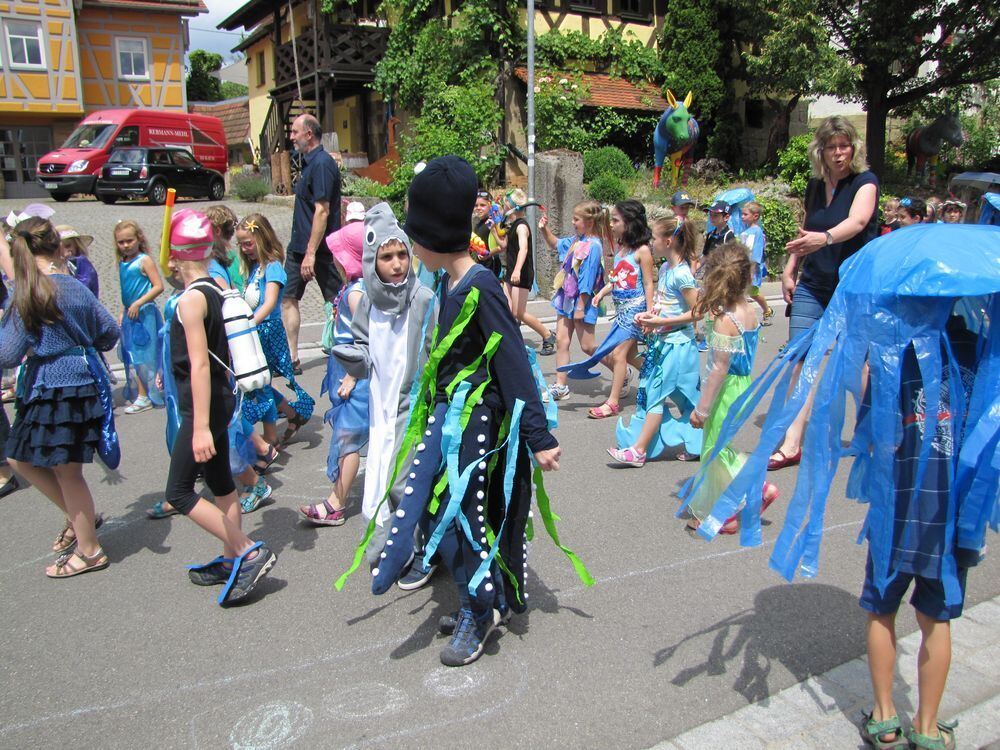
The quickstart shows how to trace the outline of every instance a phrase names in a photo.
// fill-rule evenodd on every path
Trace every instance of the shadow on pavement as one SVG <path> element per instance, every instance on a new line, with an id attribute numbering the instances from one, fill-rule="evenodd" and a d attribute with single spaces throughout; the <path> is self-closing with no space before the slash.
<path id="1" fill-rule="evenodd" d="M 126 515 L 112 519 L 106 532 L 109 542 L 106 547 L 115 562 L 120 562 L 134 554 L 147 550 L 160 555 L 169 553 L 172 548 L 164 543 L 171 528 L 171 519 L 179 516 L 172 516 L 166 519 L 153 520 L 148 517 L 146 511 L 152 507 L 156 501 L 163 499 L 163 491 L 156 491 L 139 496 L 129 506 Z"/>
<path id="2" fill-rule="evenodd" d="M 691 642 L 691 648 L 699 648 L 703 637 L 711 636 L 711 644 L 703 661 L 680 671 L 672 680 L 673 684 L 683 686 L 701 675 L 722 675 L 728 673 L 730 662 L 743 658 L 732 688 L 750 702 L 756 702 L 771 695 L 768 679 L 774 663 L 780 663 L 800 682 L 861 655 L 865 650 L 865 614 L 858 606 L 856 597 L 832 586 L 806 583 L 774 586 L 757 593 L 753 608 L 736 613 L 715 624 L 691 634 L 654 654 L 654 667 L 666 664 L 684 644 Z"/>

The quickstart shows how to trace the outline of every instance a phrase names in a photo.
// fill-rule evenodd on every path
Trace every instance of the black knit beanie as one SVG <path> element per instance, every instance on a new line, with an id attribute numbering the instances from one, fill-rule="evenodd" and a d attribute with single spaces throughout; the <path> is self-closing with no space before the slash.
<path id="1" fill-rule="evenodd" d="M 454 253 L 467 251 L 470 243 L 471 217 L 479 184 L 474 169 L 463 159 L 452 154 L 431 160 L 420 173 L 414 177 L 408 190 L 408 204 L 406 220 L 403 229 L 412 240 L 432 251 L 442 253 Z"/>

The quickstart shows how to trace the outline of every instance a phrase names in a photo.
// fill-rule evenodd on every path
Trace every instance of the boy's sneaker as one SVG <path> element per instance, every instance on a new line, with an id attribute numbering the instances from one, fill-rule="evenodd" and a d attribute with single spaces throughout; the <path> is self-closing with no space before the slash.
<path id="1" fill-rule="evenodd" d="M 247 514 L 253 512 L 259 508 L 263 502 L 269 498 L 272 494 L 273 488 L 267 484 L 263 476 L 260 476 L 254 486 L 245 486 L 240 501 L 242 514 Z"/>
<path id="2" fill-rule="evenodd" d="M 620 398 L 624 398 L 630 393 L 631 387 L 631 382 L 634 378 L 635 372 L 631 366 L 627 366 L 626 374 L 620 393 Z"/>
<path id="3" fill-rule="evenodd" d="M 137 414 L 153 408 L 153 405 L 151 401 L 148 397 L 141 397 L 136 399 L 133 403 L 124 409 L 124 414 Z"/>
<path id="4" fill-rule="evenodd" d="M 237 559 L 234 564 L 239 566 L 235 577 L 230 576 L 226 586 L 220 594 L 217 602 L 223 606 L 228 606 L 246 598 L 260 581 L 264 578 L 276 563 L 277 557 L 265 544 L 258 542 L 246 553 Z M 245 557 L 256 549 L 257 555 L 251 559 Z"/>
<path id="5" fill-rule="evenodd" d="M 200 586 L 220 585 L 227 582 L 231 574 L 233 559 L 220 556 L 205 565 L 190 565 L 188 571 L 190 582 Z"/>
<path id="6" fill-rule="evenodd" d="M 492 609 L 487 619 L 481 623 L 477 622 L 471 610 L 464 608 L 459 611 L 459 615 L 453 636 L 448 645 L 440 653 L 441 662 L 447 666 L 464 666 L 477 660 L 481 655 L 488 637 L 500 622 L 500 614 L 498 610 Z"/>
<path id="7" fill-rule="evenodd" d="M 543 339 L 540 354 L 543 356 L 548 356 L 554 354 L 556 350 L 556 333 L 551 333 L 547 338 Z"/>
<path id="8" fill-rule="evenodd" d="M 446 615 L 439 618 L 438 626 L 438 630 L 441 635 L 449 636 L 453 634 L 456 628 L 460 612 L 457 611 L 450 615 Z M 498 610 L 500 613 L 500 619 L 499 624 L 505 626 L 509 623 L 513 612 L 508 608 L 503 606 Z"/>
<path id="9" fill-rule="evenodd" d="M 634 447 L 630 447 L 625 449 L 609 448 L 608 452 L 612 459 L 619 463 L 638 468 L 643 467 L 646 461 L 646 453 L 640 451 Z"/>
<path id="10" fill-rule="evenodd" d="M 696 345 L 699 352 L 708 352 L 708 345 L 706 340 L 703 338 L 696 340 Z"/>
<path id="11" fill-rule="evenodd" d="M 568 385 L 551 384 L 548 388 L 544 395 L 543 401 L 547 404 L 549 399 L 556 401 L 564 400 L 569 397 L 571 393 Z"/>
<path id="12" fill-rule="evenodd" d="M 437 565 L 431 564 L 426 564 L 423 554 L 416 554 L 406 574 L 401 577 L 397 582 L 398 587 L 405 591 L 416 590 L 423 587 L 429 582 L 437 568 Z"/>

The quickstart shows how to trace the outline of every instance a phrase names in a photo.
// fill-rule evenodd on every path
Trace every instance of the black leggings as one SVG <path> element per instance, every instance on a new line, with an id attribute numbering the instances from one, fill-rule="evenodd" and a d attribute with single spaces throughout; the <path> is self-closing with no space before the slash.
<path id="1" fill-rule="evenodd" d="M 230 466 L 228 427 L 232 414 L 224 409 L 211 409 L 209 425 L 215 445 L 216 455 L 203 465 L 195 461 L 192 448 L 193 426 L 193 417 L 184 414 L 175 440 L 168 474 L 165 498 L 179 513 L 188 515 L 201 498 L 194 488 L 199 473 L 203 473 L 205 484 L 217 498 L 236 491 Z"/>

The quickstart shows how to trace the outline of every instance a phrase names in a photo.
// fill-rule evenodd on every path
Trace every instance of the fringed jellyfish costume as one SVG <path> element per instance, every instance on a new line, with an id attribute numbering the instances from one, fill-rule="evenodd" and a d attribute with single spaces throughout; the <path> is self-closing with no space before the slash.
<path id="1" fill-rule="evenodd" d="M 437 554 L 454 577 L 462 604 L 479 620 L 494 609 L 525 610 L 527 544 L 532 534 L 530 503 L 534 481 L 540 514 L 550 536 L 559 544 L 554 519 L 538 468 L 532 471 L 531 453 L 556 447 L 538 393 L 538 383 L 529 366 L 522 338 L 495 277 L 483 266 L 474 266 L 451 290 L 444 282 L 440 319 L 431 353 L 415 395 L 403 444 L 397 456 L 393 482 L 407 456 L 415 449 L 412 469 L 406 476 L 403 500 L 392 516 L 392 526 L 373 574 L 372 591 L 384 594 L 404 571 L 413 549 L 414 529 L 419 525 L 427 535 L 426 558 Z M 559 545 L 572 561 L 584 583 L 593 583 L 585 568 L 571 551 Z M 338 589 L 360 564 L 367 538 L 357 552 L 352 568 L 337 581 Z M 374 533 L 374 520 L 369 524 L 368 535 Z"/>
<path id="2" fill-rule="evenodd" d="M 244 296 L 251 308 L 256 311 L 265 301 L 266 285 L 271 282 L 279 284 L 282 291 L 271 313 L 257 325 L 257 329 L 265 356 L 273 376 L 278 375 L 286 379 L 296 395 L 296 401 L 288 403 L 303 420 L 308 420 L 312 415 L 316 402 L 296 381 L 286 335 L 281 319 L 281 298 L 287 278 L 281 263 L 273 261 L 262 271 L 259 265 L 254 267 L 247 281 Z M 243 397 L 243 417 L 252 424 L 263 421 L 270 423 L 277 421 L 277 407 L 285 399 L 273 386 L 269 385 Z"/>
<path id="3" fill-rule="evenodd" d="M 688 420 L 700 397 L 699 354 L 694 338 L 694 326 L 689 323 L 681 327 L 648 336 L 648 349 L 640 374 L 640 381 L 636 396 L 637 408 L 630 420 L 619 418 L 616 431 L 616 443 L 622 449 L 634 446 L 644 426 L 647 414 L 663 414 L 661 425 L 647 449 L 647 458 L 653 458 L 661 454 L 665 447 L 683 444 L 685 452 L 698 456 L 702 451 L 702 430 L 693 427 Z M 681 263 L 674 267 L 667 269 L 658 282 L 653 312 L 660 317 L 675 317 L 689 311 L 683 295 L 683 289 L 696 289 L 696 283 L 687 263 Z M 668 399 L 675 404 L 679 412 L 677 419 L 664 407 Z"/>
<path id="4" fill-rule="evenodd" d="M 642 270 L 636 259 L 634 250 L 620 251 L 616 256 L 614 268 L 611 275 L 612 295 L 616 310 L 614 322 L 607 336 L 588 359 L 578 363 L 573 363 L 557 368 L 562 372 L 567 372 L 569 377 L 575 379 L 587 379 L 598 377 L 600 372 L 590 371 L 621 344 L 629 340 L 644 341 L 645 336 L 634 320 L 635 315 L 646 310 L 646 304 Z"/>
<path id="5" fill-rule="evenodd" d="M 698 473 L 681 494 L 685 501 L 681 509 L 686 508 L 700 524 L 698 532 L 708 524 L 712 509 L 719 496 L 741 469 L 745 459 L 729 446 L 730 439 L 723 439 L 720 433 L 724 422 L 732 406 L 750 386 L 752 369 L 759 341 L 760 323 L 752 330 L 746 330 L 735 316 L 728 311 L 724 314 L 733 322 L 739 332 L 738 336 L 728 336 L 715 331 L 714 320 L 706 322 L 706 339 L 709 349 L 707 372 L 704 388 L 706 392 L 719 388 L 703 429 L 702 463 Z M 721 527 L 721 523 L 711 531 L 712 536 Z M 734 514 L 730 513 L 723 522 Z"/>
<path id="6" fill-rule="evenodd" d="M 341 398 L 337 393 L 341 380 L 348 374 L 336 357 L 331 355 L 327 361 L 327 373 L 321 387 L 321 395 L 329 393 L 331 407 L 324 416 L 324 421 L 331 427 L 331 437 L 327 460 L 327 477 L 333 484 L 338 480 L 340 473 L 339 460 L 344 456 L 359 452 L 369 441 L 369 379 L 358 379 L 348 398 Z M 343 287 L 336 305 L 336 315 L 334 325 L 334 344 L 354 344 L 354 338 L 351 332 L 352 317 L 347 297 L 353 292 L 364 292 L 362 280 L 357 280 Z"/>
<path id="7" fill-rule="evenodd" d="M 251 438 L 254 426 L 242 417 L 240 406 L 238 401 L 228 429 L 230 467 L 234 476 L 239 475 L 256 462 L 256 454 Z M 166 416 L 165 440 L 168 451 L 172 453 L 181 422 L 177 385 L 173 373 L 173 368 L 168 366 L 164 368 L 162 377 Z M 169 298 L 164 306 L 164 323 L 160 332 L 162 362 L 171 362 L 170 330 L 176 316 L 176 309 L 183 292 L 179 292 Z"/>
<path id="8" fill-rule="evenodd" d="M 162 369 L 160 354 L 161 345 L 158 336 L 163 323 L 161 314 L 154 301 L 141 306 L 137 319 L 132 320 L 127 313 L 128 308 L 152 289 L 152 282 L 142 271 L 141 266 L 145 253 L 139 253 L 132 260 L 119 263 L 119 272 L 123 309 L 119 357 L 125 368 L 124 388 L 123 392 L 127 401 L 134 401 L 138 395 L 133 378 L 139 379 L 143 384 L 150 399 L 156 407 L 164 406 L 163 394 L 155 385 L 156 374 Z"/>
<path id="9" fill-rule="evenodd" d="M 573 319 L 576 314 L 581 295 L 592 297 L 604 286 L 603 249 L 601 241 L 596 237 L 587 236 L 577 237 L 560 238 L 556 248 L 561 265 L 554 284 L 555 292 L 551 303 L 558 316 Z M 598 308 L 590 304 L 588 299 L 582 322 L 595 326 L 599 313 Z"/>
<path id="10" fill-rule="evenodd" d="M 722 427 L 721 444 L 733 437 L 767 393 L 787 394 L 794 364 L 804 362 L 798 382 L 784 401 L 774 399 L 758 446 L 737 477 L 713 505 L 705 532 L 715 528 L 744 502 L 741 544 L 760 544 L 760 491 L 769 454 L 805 403 L 811 387 L 818 389 L 805 437 L 797 485 L 769 564 L 789 581 L 799 572 L 806 577 L 816 576 L 828 492 L 841 455 L 855 455 L 846 494 L 870 506 L 861 537 L 868 540 L 873 582 L 882 594 L 896 574 L 913 570 L 910 551 L 929 541 L 933 548 L 919 575 L 941 579 L 948 606 L 962 601 L 958 570 L 984 547 L 987 525 L 997 532 L 1000 515 L 998 496 L 1000 473 L 1000 338 L 989 330 L 1000 317 L 1000 228 L 966 225 L 933 224 L 909 227 L 875 239 L 841 265 L 839 285 L 823 317 L 781 354 L 738 400 Z M 908 523 L 930 495 L 936 495 L 941 517 L 937 532 L 921 533 Z M 841 438 L 848 392 L 861 408 L 851 448 L 842 451 Z M 871 367 L 866 396 L 862 372 L 866 362 Z M 914 378 L 922 382 L 922 393 L 910 386 Z M 912 465 L 908 471 L 899 465 L 904 456 Z"/>

